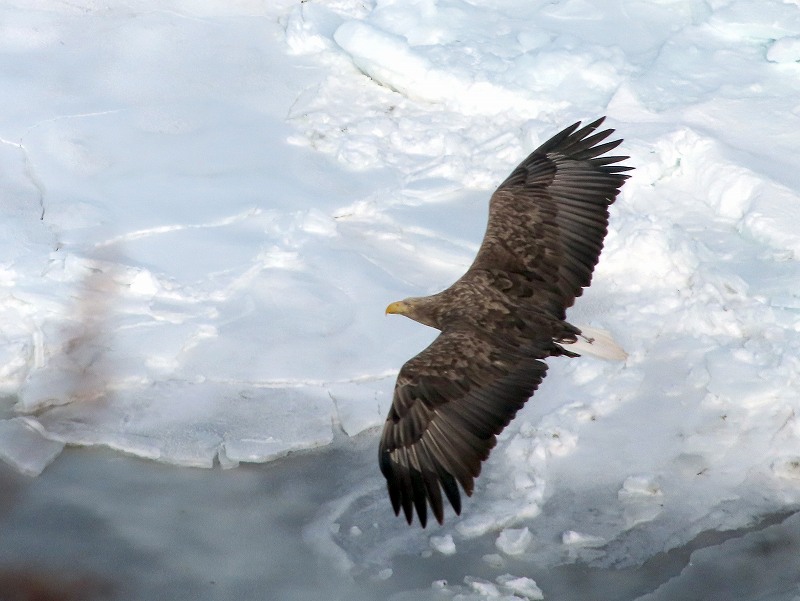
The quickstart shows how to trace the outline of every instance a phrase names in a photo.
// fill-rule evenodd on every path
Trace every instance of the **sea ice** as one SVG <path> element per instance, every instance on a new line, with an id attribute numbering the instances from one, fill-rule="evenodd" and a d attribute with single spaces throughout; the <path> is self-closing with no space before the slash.
<path id="1" fill-rule="evenodd" d="M 508 555 L 518 555 L 525 552 L 533 538 L 528 528 L 527 527 L 519 529 L 508 528 L 501 531 L 495 542 L 497 548 Z"/>
<path id="2" fill-rule="evenodd" d="M 47 438 L 41 426 L 36 421 L 26 417 L 17 417 L 0 421 L 0 437 L 4 441 L 0 451 L 0 458 L 22 473 L 31 476 L 39 475 L 61 452 L 65 446 L 63 442 L 54 441 Z"/>
<path id="3" fill-rule="evenodd" d="M 0 457 L 29 474 L 42 470 L 64 444 L 103 445 L 159 461 L 207 467 L 266 460 L 378 429 L 386 416 L 398 367 L 433 340 L 434 331 L 382 315 L 388 301 L 443 289 L 467 269 L 481 240 L 490 191 L 543 139 L 569 123 L 606 114 L 635 170 L 612 209 L 609 233 L 591 286 L 568 312 L 571 322 L 609 331 L 629 355 L 624 362 L 554 359 L 538 392 L 502 434 L 459 518 L 450 514 L 436 535 L 446 549 L 486 535 L 503 553 L 549 566 L 564 561 L 563 534 L 592 532 L 605 546 L 574 544 L 570 557 L 592 565 L 638 565 L 709 530 L 747 527 L 755 517 L 800 506 L 795 464 L 800 454 L 800 323 L 797 294 L 800 210 L 797 3 L 774 0 L 611 2 L 505 0 L 500 4 L 454 1 L 207 2 L 201 5 L 135 0 L 123 9 L 86 0 L 65 4 L 43 0 L 0 8 L 0 61 L 4 110 L 0 118 L 0 245 L 0 390 Z M 383 572 L 397 555 L 428 551 L 430 563 L 449 559 L 393 517 L 373 463 L 359 488 L 339 493 L 318 517 L 319 546 L 342 566 Z M 494 577 L 508 568 L 489 553 L 492 579 L 471 584 L 472 595 L 511 594 Z"/>

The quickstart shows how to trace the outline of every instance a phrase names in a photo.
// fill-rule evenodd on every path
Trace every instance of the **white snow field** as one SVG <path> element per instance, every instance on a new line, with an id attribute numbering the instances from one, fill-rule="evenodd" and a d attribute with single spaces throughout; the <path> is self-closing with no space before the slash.
<path id="1" fill-rule="evenodd" d="M 635 169 L 612 210 L 610 230 L 592 285 L 568 315 L 572 323 L 608 329 L 629 354 L 625 362 L 554 358 L 542 387 L 501 436 L 461 514 L 423 531 L 393 516 L 376 461 L 362 470 L 347 494 L 340 492 L 314 512 L 303 530 L 314 551 L 348 577 L 397 581 L 397 565 L 476 556 L 456 582 L 430 577 L 431 588 L 407 599 L 555 599 L 525 571 L 572 564 L 619 569 L 635 568 L 708 532 L 753 528 L 763 517 L 800 509 L 800 3 L 796 0 L 205 0 L 6 0 L 0 3 L 0 309 L 0 458 L 23 474 L 39 475 L 66 445 L 102 446 L 167 463 L 208 468 L 274 460 L 293 451 L 338 444 L 362 433 L 373 439 L 388 410 L 397 369 L 436 336 L 433 330 L 383 312 L 389 301 L 440 291 L 465 271 L 481 241 L 490 193 L 540 142 L 573 122 L 607 115 Z M 641 599 L 710 599 L 703 576 L 715 571 L 747 599 L 800 599 L 795 540 L 774 563 L 795 576 L 778 578 L 766 568 L 746 575 L 729 564 L 764 530 L 694 553 L 691 566 Z"/>

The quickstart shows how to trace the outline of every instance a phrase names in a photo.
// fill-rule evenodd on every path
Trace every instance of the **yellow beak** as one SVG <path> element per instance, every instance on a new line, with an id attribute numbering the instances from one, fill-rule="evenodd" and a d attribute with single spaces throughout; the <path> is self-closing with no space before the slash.
<path id="1" fill-rule="evenodd" d="M 396 301 L 388 305 L 385 311 L 385 314 L 401 314 L 405 313 L 406 306 L 403 301 Z"/>

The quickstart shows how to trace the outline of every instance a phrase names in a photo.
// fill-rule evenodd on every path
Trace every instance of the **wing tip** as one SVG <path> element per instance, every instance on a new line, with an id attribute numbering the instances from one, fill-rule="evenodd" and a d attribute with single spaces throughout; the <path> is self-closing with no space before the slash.
<path id="1" fill-rule="evenodd" d="M 615 164 L 631 157 L 627 156 L 611 157 L 601 155 L 618 147 L 625 140 L 621 138 L 601 143 L 616 131 L 612 128 L 596 131 L 606 121 L 606 116 L 602 116 L 584 125 L 582 121 L 578 121 L 563 129 L 541 144 L 520 166 L 524 166 L 535 157 L 540 157 L 544 155 L 559 155 L 571 160 L 588 161 L 596 167 L 608 173 L 615 173 L 634 169 L 633 167 Z"/>
<path id="2" fill-rule="evenodd" d="M 389 450 L 381 448 L 379 456 L 379 466 L 386 480 L 388 493 L 394 514 L 398 517 L 402 514 L 409 526 L 413 524 L 415 513 L 422 528 L 426 528 L 428 521 L 428 506 L 439 525 L 444 524 L 444 505 L 441 492 L 443 490 L 456 515 L 461 515 L 461 499 L 457 481 L 449 472 L 440 469 L 437 474 L 429 473 L 427 479 L 424 474 L 412 467 L 400 465 L 392 461 Z M 472 490 L 464 490 L 467 495 L 471 495 Z"/>

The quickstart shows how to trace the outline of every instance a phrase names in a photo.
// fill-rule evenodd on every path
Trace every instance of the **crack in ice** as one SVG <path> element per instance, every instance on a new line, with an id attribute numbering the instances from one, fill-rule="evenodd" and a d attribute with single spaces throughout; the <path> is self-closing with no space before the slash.
<path id="1" fill-rule="evenodd" d="M 124 234 L 122 234 L 95 244 L 95 248 L 101 248 L 113 245 L 118 243 L 131 241 L 173 232 L 180 231 L 223 227 L 244 221 L 262 213 L 262 210 L 254 207 L 237 214 L 214 221 L 198 224 L 176 224 L 160 226 L 138 230 Z"/>

